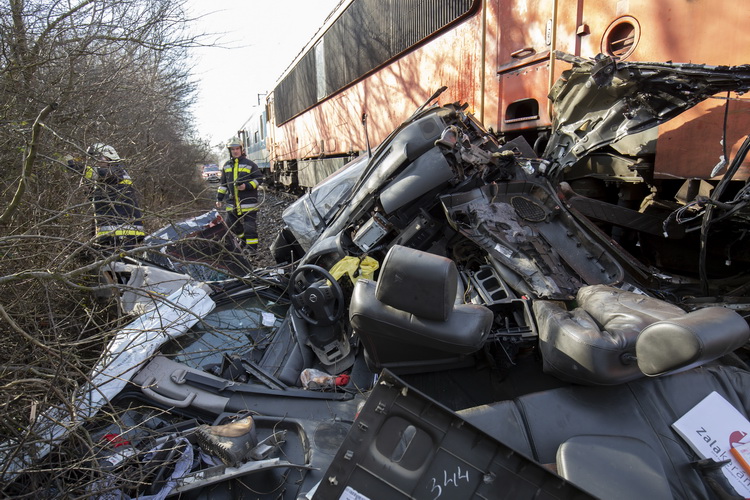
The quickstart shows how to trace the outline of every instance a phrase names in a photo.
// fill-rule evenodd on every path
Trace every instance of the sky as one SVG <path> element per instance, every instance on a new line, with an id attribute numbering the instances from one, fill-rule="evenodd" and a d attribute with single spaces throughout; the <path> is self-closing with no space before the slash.
<path id="1" fill-rule="evenodd" d="M 193 49 L 195 67 L 193 74 L 198 87 L 197 102 L 193 109 L 199 136 L 209 140 L 211 145 L 222 144 L 235 135 L 251 114 L 253 106 L 263 103 L 264 94 L 272 90 L 281 75 L 316 32 L 340 0 L 186 0 L 191 17 L 202 17 L 195 25 L 195 33 L 214 34 L 219 46 Z"/>

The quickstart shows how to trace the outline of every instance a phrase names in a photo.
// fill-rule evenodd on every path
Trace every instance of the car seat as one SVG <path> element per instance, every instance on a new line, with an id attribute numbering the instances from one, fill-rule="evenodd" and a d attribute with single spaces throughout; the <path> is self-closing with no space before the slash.
<path id="1" fill-rule="evenodd" d="M 522 454 L 540 463 L 554 467 L 559 474 L 599 498 L 615 499 L 690 499 L 737 498 L 716 493 L 731 490 L 721 479 L 721 473 L 711 465 L 707 467 L 679 434 L 672 428 L 672 424 L 715 390 L 745 417 L 750 417 L 750 404 L 747 395 L 750 390 L 750 372 L 744 368 L 713 363 L 670 375 L 658 377 L 645 377 L 617 386 L 588 386 L 574 385 L 524 395 L 517 398 L 462 410 L 457 413 L 473 425 Z"/>
<path id="2" fill-rule="evenodd" d="M 696 366 L 718 358 L 735 350 L 750 339 L 750 328 L 742 316 L 733 310 L 721 307 L 709 307 L 688 312 L 674 305 L 655 298 L 605 285 L 583 286 L 577 293 L 577 307 L 568 311 L 561 302 L 537 300 L 532 307 L 538 324 L 540 348 L 545 372 L 567 381 L 588 385 L 611 385 L 624 383 L 644 376 L 655 376 Z"/>
<path id="3" fill-rule="evenodd" d="M 390 249 L 383 262 L 377 282 L 360 278 L 354 289 L 349 310 L 349 318 L 354 331 L 362 341 L 368 366 L 375 373 L 387 367 L 395 373 L 417 373 L 470 364 L 471 354 L 481 349 L 487 339 L 493 319 L 493 312 L 481 305 L 457 303 L 458 272 L 454 262 L 448 258 L 402 246 L 396 245 Z"/>

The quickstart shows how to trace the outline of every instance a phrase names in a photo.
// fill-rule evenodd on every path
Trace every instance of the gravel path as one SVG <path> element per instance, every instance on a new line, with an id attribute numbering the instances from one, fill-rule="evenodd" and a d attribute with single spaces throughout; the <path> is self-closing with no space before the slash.
<path id="1" fill-rule="evenodd" d="M 260 206 L 258 219 L 259 239 L 259 253 L 257 259 L 257 265 L 263 267 L 277 265 L 270 253 L 269 248 L 275 239 L 278 232 L 282 229 L 284 224 L 281 216 L 283 212 L 295 199 L 282 193 L 277 193 L 266 190 L 264 200 L 262 192 L 259 196 Z"/>
<path id="2" fill-rule="evenodd" d="M 297 198 L 285 193 L 279 193 L 269 189 L 259 192 L 259 202 L 260 206 L 258 215 L 259 243 L 259 252 L 254 264 L 260 267 L 276 266 L 276 262 L 271 255 L 269 248 L 284 225 L 281 216 L 283 212 Z M 196 198 L 197 215 L 213 209 L 216 197 L 217 183 L 205 183 L 205 188 Z"/>

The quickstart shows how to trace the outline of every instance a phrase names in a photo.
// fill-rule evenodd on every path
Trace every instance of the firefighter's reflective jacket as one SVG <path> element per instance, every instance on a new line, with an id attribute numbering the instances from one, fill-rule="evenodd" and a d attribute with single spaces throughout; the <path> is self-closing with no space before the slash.
<path id="1" fill-rule="evenodd" d="M 238 158 L 232 158 L 225 163 L 221 173 L 219 186 L 217 190 L 217 201 L 226 203 L 226 210 L 231 211 L 238 215 L 257 210 L 257 189 L 262 181 L 263 175 L 256 164 L 243 155 Z M 238 189 L 242 184 L 246 185 L 244 190 Z"/>
<path id="2" fill-rule="evenodd" d="M 95 229 L 97 237 L 141 237 L 145 235 L 142 220 L 142 215 L 138 205 L 136 193 L 132 180 L 123 166 L 117 162 L 103 167 L 97 166 L 83 165 L 73 161 L 68 161 L 68 167 L 80 174 L 92 184 L 91 195 L 95 216 Z"/>

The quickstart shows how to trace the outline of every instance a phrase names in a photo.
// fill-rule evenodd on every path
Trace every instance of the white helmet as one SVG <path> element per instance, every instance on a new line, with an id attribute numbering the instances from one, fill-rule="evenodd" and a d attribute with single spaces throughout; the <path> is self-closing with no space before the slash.
<path id="1" fill-rule="evenodd" d="M 121 159 L 115 149 L 111 146 L 101 143 L 96 143 L 91 145 L 86 154 L 93 156 L 102 156 L 106 157 L 110 161 L 120 161 Z"/>
<path id="2" fill-rule="evenodd" d="M 244 151 L 244 146 L 240 139 L 236 137 L 232 137 L 227 143 L 226 145 L 227 149 L 232 150 L 230 149 L 234 147 L 238 147 L 242 148 L 242 151 Z"/>

